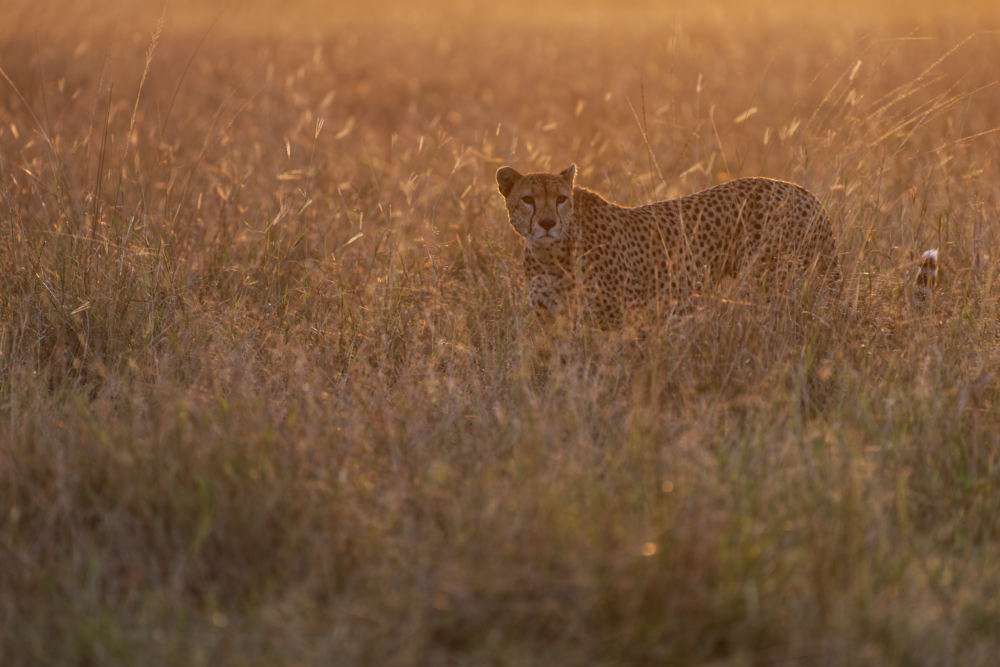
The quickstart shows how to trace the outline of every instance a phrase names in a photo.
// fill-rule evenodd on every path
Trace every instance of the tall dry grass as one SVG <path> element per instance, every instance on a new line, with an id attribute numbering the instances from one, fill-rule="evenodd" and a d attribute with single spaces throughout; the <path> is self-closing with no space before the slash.
<path id="1" fill-rule="evenodd" d="M 924 3 L 898 8 L 712 5 L 506 5 L 453 13 L 430 5 L 390 14 L 380 4 L 326 8 L 314 3 L 147 7 L 15 2 L 0 38 L 0 553 L 0 664 L 642 664 L 991 665 L 1000 649 L 1000 425 L 997 376 L 998 42 L 995 10 L 985 2 L 950 11 Z M 835 219 L 846 280 L 844 296 L 740 301 L 713 291 L 689 313 L 650 320 L 641 333 L 542 328 L 524 302 L 517 235 L 507 228 L 492 174 L 501 163 L 528 169 L 560 168 L 576 161 L 580 182 L 627 204 L 684 194 L 735 176 L 762 174 L 806 183 Z M 934 245 L 942 249 L 943 280 L 929 307 L 911 301 L 912 254 Z"/>

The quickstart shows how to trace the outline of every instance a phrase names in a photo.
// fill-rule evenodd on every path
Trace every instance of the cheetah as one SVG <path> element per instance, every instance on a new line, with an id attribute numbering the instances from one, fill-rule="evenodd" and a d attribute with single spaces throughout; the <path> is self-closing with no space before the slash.
<path id="1" fill-rule="evenodd" d="M 576 165 L 571 165 L 560 173 L 522 174 L 507 165 L 495 173 L 499 190 L 505 199 L 510 224 L 525 240 L 524 264 L 532 306 L 542 315 L 553 315 L 565 307 L 572 295 L 581 295 L 584 309 L 604 326 L 621 327 L 625 314 L 659 297 L 679 304 L 693 297 L 707 283 L 725 276 L 748 275 L 763 284 L 784 284 L 768 277 L 795 277 L 814 270 L 832 284 L 840 280 L 832 227 L 821 203 L 807 189 L 789 182 L 759 177 L 737 179 L 688 196 L 635 207 L 620 206 L 583 187 L 575 187 Z"/>

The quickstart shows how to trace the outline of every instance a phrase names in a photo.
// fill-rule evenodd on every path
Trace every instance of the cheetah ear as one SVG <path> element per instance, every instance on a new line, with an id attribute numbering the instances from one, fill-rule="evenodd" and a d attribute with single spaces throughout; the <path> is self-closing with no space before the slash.
<path id="1" fill-rule="evenodd" d="M 522 178 L 522 174 L 509 166 L 505 166 L 496 171 L 496 178 L 499 188 L 500 193 L 506 198 L 510 193 L 517 182 Z"/>
<path id="2" fill-rule="evenodd" d="M 568 168 L 561 172 L 559 175 L 568 182 L 571 187 L 573 186 L 576 172 L 576 164 L 571 164 Z"/>

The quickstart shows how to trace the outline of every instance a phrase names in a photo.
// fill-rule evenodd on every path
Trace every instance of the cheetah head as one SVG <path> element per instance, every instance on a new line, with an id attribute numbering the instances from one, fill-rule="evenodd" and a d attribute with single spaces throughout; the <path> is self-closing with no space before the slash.
<path id="1" fill-rule="evenodd" d="M 510 167 L 502 167 L 495 173 L 500 192 L 505 198 L 510 223 L 518 233 L 525 238 L 529 248 L 547 248 L 569 238 L 573 221 L 573 186 L 576 170 L 576 165 L 571 165 L 559 174 L 547 173 L 535 173 L 523 175 Z"/>

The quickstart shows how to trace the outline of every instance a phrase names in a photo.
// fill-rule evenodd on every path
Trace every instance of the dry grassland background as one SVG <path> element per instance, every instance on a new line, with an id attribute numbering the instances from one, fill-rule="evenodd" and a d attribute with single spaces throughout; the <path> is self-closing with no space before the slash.
<path id="1" fill-rule="evenodd" d="M 442 4 L 215 3 L 11 2 L 0 27 L 0 659 L 3 665 L 621 665 L 994 665 L 1000 652 L 1000 358 L 997 317 L 1000 201 L 1000 17 L 994 3 L 749 3 L 509 2 L 449 10 Z M 561 168 L 579 165 L 578 182 L 626 205 L 682 195 L 736 176 L 765 175 L 804 183 L 824 202 L 834 221 L 845 278 L 844 295 L 740 300 L 710 291 L 691 310 L 621 332 L 541 327 L 524 300 L 519 239 L 507 225 L 493 172 L 506 163 L 525 171 Z M 931 246 L 942 249 L 943 279 L 931 304 L 913 302 L 914 255 Z"/>

